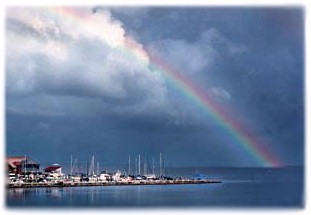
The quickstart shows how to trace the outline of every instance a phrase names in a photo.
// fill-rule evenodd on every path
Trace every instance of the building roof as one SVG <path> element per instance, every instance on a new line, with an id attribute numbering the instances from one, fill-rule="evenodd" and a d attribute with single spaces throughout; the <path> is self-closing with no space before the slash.
<path id="1" fill-rule="evenodd" d="M 49 166 L 44 169 L 45 172 L 51 172 L 56 170 L 62 167 L 59 165 L 51 165 L 53 166 Z"/>
<path id="2" fill-rule="evenodd" d="M 16 157 L 11 156 L 13 157 L 8 157 L 7 156 L 6 161 L 11 167 L 16 168 L 16 165 L 18 165 L 22 162 L 21 161 L 25 160 L 25 156 L 14 156 Z"/>
<path id="3" fill-rule="evenodd" d="M 16 168 L 17 165 L 19 165 L 26 160 L 27 164 L 35 164 L 39 165 L 39 164 L 30 158 L 26 156 L 27 157 L 23 156 L 8 156 L 6 159 L 7 162 L 11 167 Z"/>

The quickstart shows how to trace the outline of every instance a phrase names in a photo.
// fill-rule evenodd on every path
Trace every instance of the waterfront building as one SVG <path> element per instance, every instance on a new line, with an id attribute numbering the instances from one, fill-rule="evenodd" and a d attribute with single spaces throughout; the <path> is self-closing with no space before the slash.
<path id="1" fill-rule="evenodd" d="M 21 174 L 34 174 L 39 173 L 39 170 L 40 164 L 36 162 L 32 159 L 30 157 L 24 156 L 10 156 L 6 158 L 7 166 L 8 170 L 7 168 L 8 173 Z"/>
<path id="2" fill-rule="evenodd" d="M 48 179 L 61 179 L 65 176 L 64 175 L 61 171 L 61 166 L 58 164 L 54 164 L 51 166 L 49 166 L 44 169 L 45 174 L 46 174 Z"/>

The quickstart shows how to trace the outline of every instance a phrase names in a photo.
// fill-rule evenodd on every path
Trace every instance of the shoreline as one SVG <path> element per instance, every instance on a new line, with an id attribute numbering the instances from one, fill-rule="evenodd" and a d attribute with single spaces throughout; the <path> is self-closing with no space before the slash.
<path id="1" fill-rule="evenodd" d="M 112 181 L 106 182 L 67 182 L 45 183 L 38 183 L 38 182 L 11 184 L 13 183 L 7 184 L 7 189 L 22 188 L 42 188 L 47 187 L 45 188 L 52 187 L 76 187 L 97 186 L 125 186 L 154 185 L 173 185 L 194 184 L 200 184 L 217 183 L 221 183 L 221 181 L 219 180 L 176 180 L 172 181 L 142 181 L 120 182 L 110 182 Z"/>

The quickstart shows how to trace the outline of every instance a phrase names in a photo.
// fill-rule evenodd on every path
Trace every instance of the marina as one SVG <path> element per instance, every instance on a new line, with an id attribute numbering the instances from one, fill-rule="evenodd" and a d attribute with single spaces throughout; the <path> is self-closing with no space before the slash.
<path id="1" fill-rule="evenodd" d="M 84 172 L 85 173 L 77 173 L 76 166 L 77 162 L 77 158 L 71 157 L 70 168 L 69 174 L 64 174 L 62 171 L 62 167 L 58 164 L 54 164 L 45 168 L 40 172 L 40 164 L 29 157 L 25 156 L 7 157 L 8 171 L 7 188 L 26 188 L 49 187 L 70 187 L 93 186 L 112 186 L 143 185 L 176 185 L 197 184 L 220 183 L 222 182 L 218 179 L 214 179 L 208 178 L 204 175 L 200 174 L 193 175 L 193 177 L 170 177 L 165 174 L 164 161 L 162 153 L 160 153 L 159 160 L 158 175 L 155 174 L 155 163 L 153 158 L 152 163 L 152 169 L 149 164 L 146 156 L 145 161 L 141 166 L 141 155 L 139 153 L 136 157 L 134 174 L 131 174 L 131 160 L 129 155 L 128 164 L 128 172 L 118 170 L 113 172 L 99 171 L 99 165 L 97 161 L 97 166 L 95 169 L 95 157 L 92 156 L 91 161 Z M 143 171 L 140 170 L 143 165 Z"/>

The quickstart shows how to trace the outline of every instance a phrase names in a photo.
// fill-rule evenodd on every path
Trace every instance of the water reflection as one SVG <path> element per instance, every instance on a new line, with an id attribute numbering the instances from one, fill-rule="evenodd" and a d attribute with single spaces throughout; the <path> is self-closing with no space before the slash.
<path id="1" fill-rule="evenodd" d="M 49 197 L 56 198 L 60 198 L 62 197 L 63 189 L 61 188 L 57 188 L 54 187 L 50 188 L 46 188 L 46 196 Z"/>
<path id="2" fill-rule="evenodd" d="M 8 189 L 7 191 L 7 195 L 11 197 L 18 198 L 24 197 L 25 193 L 24 194 L 25 189 L 23 188 L 16 188 L 14 189 Z"/>
<path id="3" fill-rule="evenodd" d="M 30 199 L 33 197 L 41 196 L 45 198 L 54 198 L 58 199 L 62 198 L 63 194 L 64 194 L 63 189 L 63 188 L 52 187 L 50 188 L 20 188 L 8 189 L 7 192 L 7 197 L 8 199 L 12 199 L 21 200 Z"/>

